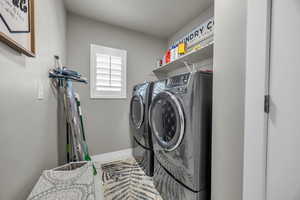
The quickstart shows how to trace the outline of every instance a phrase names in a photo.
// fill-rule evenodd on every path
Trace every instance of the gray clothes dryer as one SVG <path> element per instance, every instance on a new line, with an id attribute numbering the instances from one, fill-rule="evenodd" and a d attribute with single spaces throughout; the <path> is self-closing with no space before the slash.
<path id="1" fill-rule="evenodd" d="M 129 119 L 130 123 L 130 127 L 133 140 L 132 139 L 133 147 L 133 155 L 137 162 L 140 166 L 145 172 L 149 176 L 153 176 L 154 166 L 154 161 L 153 148 L 150 129 L 148 119 L 148 113 L 149 107 L 151 100 L 151 96 L 153 83 L 145 83 L 134 86 L 132 96 L 130 103 L 130 114 Z"/>
<path id="2" fill-rule="evenodd" d="M 208 72 L 196 72 L 179 75 L 168 79 L 165 88 L 160 89 L 160 92 L 153 93 L 152 101 L 149 112 L 149 121 L 152 129 L 153 147 L 155 156 L 154 183 L 156 187 L 164 199 L 188 200 L 208 200 L 210 197 L 210 175 L 211 161 L 210 157 L 211 135 L 212 90 L 212 73 Z M 160 88 L 154 83 L 154 91 Z"/>

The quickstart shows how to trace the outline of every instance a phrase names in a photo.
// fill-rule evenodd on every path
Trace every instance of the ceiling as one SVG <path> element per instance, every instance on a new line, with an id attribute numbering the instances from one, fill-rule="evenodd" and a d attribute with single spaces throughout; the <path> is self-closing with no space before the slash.
<path id="1" fill-rule="evenodd" d="M 169 37 L 191 20 L 198 16 L 212 4 L 213 0 L 65 0 L 66 7 L 68 11 L 93 19 L 103 22 L 137 31 L 163 38 Z"/>

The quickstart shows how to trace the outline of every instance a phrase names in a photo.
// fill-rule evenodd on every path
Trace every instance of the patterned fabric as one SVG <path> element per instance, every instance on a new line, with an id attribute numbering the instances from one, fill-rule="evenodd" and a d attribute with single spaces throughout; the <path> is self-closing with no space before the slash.
<path id="1" fill-rule="evenodd" d="M 152 178 L 145 175 L 144 171 L 142 170 L 134 159 L 127 159 L 129 160 L 120 161 L 104 164 L 101 166 L 102 170 L 102 178 L 104 190 L 104 194 L 105 200 L 162 200 L 162 199 L 157 191 L 154 186 Z"/>
<path id="2" fill-rule="evenodd" d="M 89 163 L 81 164 L 84 165 L 74 170 L 68 170 L 67 166 L 71 166 L 72 164 L 62 167 L 59 171 L 58 169 L 54 170 L 47 170 L 43 172 L 40 178 L 27 200 L 96 200 L 94 178 L 93 171 L 93 167 L 91 162 L 87 162 Z"/>

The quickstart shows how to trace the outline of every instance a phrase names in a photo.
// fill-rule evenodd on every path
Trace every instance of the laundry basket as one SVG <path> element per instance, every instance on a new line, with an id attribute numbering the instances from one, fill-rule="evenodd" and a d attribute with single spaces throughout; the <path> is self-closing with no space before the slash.
<path id="1" fill-rule="evenodd" d="M 93 175 L 93 162 L 74 162 L 49 170 L 45 170 L 42 174 L 27 200 L 91 200 L 96 200 L 101 199 L 99 195 L 102 195 L 100 186 L 101 184 L 101 180 L 99 174 Z"/>

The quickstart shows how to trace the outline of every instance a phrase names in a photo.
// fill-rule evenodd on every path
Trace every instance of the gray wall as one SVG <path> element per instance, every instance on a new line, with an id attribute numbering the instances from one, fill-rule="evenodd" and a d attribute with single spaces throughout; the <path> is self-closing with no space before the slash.
<path id="1" fill-rule="evenodd" d="M 1 70 L 0 89 L 1 93 L 0 116 L 0 133 L 1 137 L 0 142 L 0 200 L 17 200 L 26 199 L 35 183 L 38 179 L 43 169 L 55 167 L 57 164 L 57 139 L 56 106 L 56 99 L 51 93 L 49 86 L 47 75 L 48 68 L 53 65 L 53 54 L 59 54 L 64 60 L 65 56 L 65 12 L 63 4 L 61 0 L 44 0 L 40 1 L 36 1 L 37 54 L 37 58 L 28 58 L 17 53 L 2 43 L 0 43 L 0 62 Z M 35 83 L 38 79 L 44 83 L 45 100 L 37 100 L 37 91 Z"/>
<path id="2" fill-rule="evenodd" d="M 94 100 L 90 99 L 89 85 L 76 87 L 77 90 L 81 97 L 88 143 L 92 155 L 124 149 L 130 148 L 129 117 L 129 104 L 132 88 L 136 84 L 144 82 L 145 79 L 153 79 L 150 73 L 156 64 L 156 60 L 163 54 L 167 41 L 159 39 L 126 29 L 110 25 L 85 18 L 69 13 L 67 19 L 67 37 L 68 65 L 73 66 L 77 70 L 81 72 L 89 78 L 90 58 L 90 44 L 96 44 L 110 47 L 123 49 L 127 50 L 128 55 L 127 62 L 127 87 L 128 99 L 100 99 Z"/>
<path id="3" fill-rule="evenodd" d="M 246 29 L 247 1 L 233 0 L 223 1 L 225 0 L 215 0 L 215 39 L 214 60 L 213 117 L 213 148 L 212 157 L 213 161 L 212 172 L 212 200 L 242 200 L 242 195 L 243 143 L 245 87 L 246 39 Z"/>

